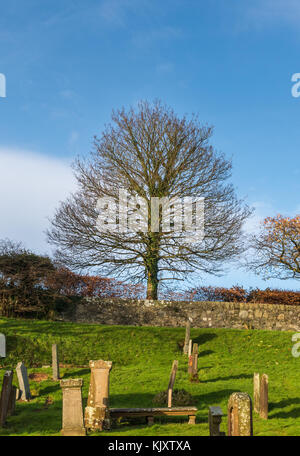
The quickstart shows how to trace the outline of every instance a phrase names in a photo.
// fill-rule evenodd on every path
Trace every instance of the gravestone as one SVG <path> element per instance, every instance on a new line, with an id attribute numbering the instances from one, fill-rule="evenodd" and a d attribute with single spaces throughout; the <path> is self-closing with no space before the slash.
<path id="1" fill-rule="evenodd" d="M 186 324 L 185 339 L 184 343 L 183 352 L 184 354 L 188 354 L 189 343 L 190 339 L 190 333 L 191 323 L 189 319 L 188 319 Z"/>
<path id="2" fill-rule="evenodd" d="M 94 361 L 90 360 L 89 364 L 91 371 L 91 375 L 90 382 L 87 405 L 85 409 L 85 425 L 87 429 L 97 430 L 110 429 L 109 402 L 109 375 L 113 362 L 101 360 Z"/>
<path id="3" fill-rule="evenodd" d="M 193 359 L 192 355 L 191 354 L 188 358 L 188 375 L 190 376 L 192 375 Z"/>
<path id="4" fill-rule="evenodd" d="M 172 397 L 173 389 L 176 377 L 176 375 L 178 367 L 178 362 L 176 359 L 173 363 L 170 376 L 168 387 L 168 407 L 172 407 Z"/>
<path id="5" fill-rule="evenodd" d="M 191 366 L 190 372 L 190 380 L 193 382 L 199 382 L 198 373 L 198 344 L 194 343 L 196 344 L 193 344 L 193 350 L 192 354 L 191 359 L 189 362 Z"/>
<path id="6" fill-rule="evenodd" d="M 252 402 L 250 396 L 246 393 L 237 392 L 232 394 L 229 399 L 228 404 L 228 436 L 253 436 L 252 408 Z"/>
<path id="7" fill-rule="evenodd" d="M 12 386 L 8 404 L 7 416 L 9 416 L 14 415 L 15 411 L 15 407 L 17 396 L 17 388 L 14 386 Z"/>
<path id="8" fill-rule="evenodd" d="M 260 417 L 264 419 L 268 419 L 268 375 L 264 374 L 261 376 L 260 385 L 260 400 L 259 411 Z"/>
<path id="9" fill-rule="evenodd" d="M 3 378 L 3 382 L 2 387 L 0 401 L 0 426 L 3 427 L 5 423 L 8 413 L 9 405 L 9 401 L 11 393 L 12 387 L 13 371 L 6 371 Z"/>
<path id="10" fill-rule="evenodd" d="M 29 383 L 27 371 L 27 369 L 23 362 L 19 362 L 16 367 L 16 371 L 19 384 L 20 395 L 20 399 L 23 401 L 29 401 L 31 398 L 30 388 Z"/>
<path id="11" fill-rule="evenodd" d="M 0 333 L 0 357 L 6 357 L 6 341 L 5 336 L 4 334 Z"/>
<path id="12" fill-rule="evenodd" d="M 260 377 L 259 373 L 254 373 L 253 384 L 254 391 L 253 394 L 254 403 L 253 404 L 254 411 L 257 413 L 259 413 L 260 405 Z"/>
<path id="13" fill-rule="evenodd" d="M 82 386 L 83 382 L 82 379 L 67 379 L 60 381 L 60 385 L 62 389 L 63 398 L 62 407 L 62 427 L 61 434 L 64 436 L 85 436 L 86 432 L 83 421 L 82 394 Z"/>
<path id="14" fill-rule="evenodd" d="M 52 347 L 52 377 L 55 381 L 60 379 L 59 364 L 58 351 L 57 344 L 53 344 Z"/>
<path id="15" fill-rule="evenodd" d="M 226 433 L 220 431 L 220 425 L 222 421 L 223 412 L 222 411 L 220 407 L 216 406 L 210 406 L 209 409 L 209 419 L 208 417 L 209 425 L 209 430 L 210 436 L 224 436 L 225 434 Z"/>
<path id="16" fill-rule="evenodd" d="M 189 358 L 192 354 L 192 341 L 191 338 L 189 342 L 188 352 L 188 356 Z"/>

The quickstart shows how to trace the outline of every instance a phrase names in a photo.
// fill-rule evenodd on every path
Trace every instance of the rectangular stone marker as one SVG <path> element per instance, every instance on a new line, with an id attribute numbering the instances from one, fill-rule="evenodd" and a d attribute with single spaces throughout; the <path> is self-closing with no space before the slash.
<path id="1" fill-rule="evenodd" d="M 6 341 L 5 336 L 4 334 L 0 333 L 0 357 L 6 357 Z"/>
<path id="2" fill-rule="evenodd" d="M 268 375 L 264 374 L 261 376 L 260 385 L 260 402 L 259 411 L 260 417 L 264 419 L 268 419 Z"/>
<path id="3" fill-rule="evenodd" d="M 11 393 L 12 387 L 13 371 L 6 371 L 3 378 L 3 382 L 2 387 L 0 401 L 0 426 L 3 427 L 6 421 L 7 415 L 8 415 L 9 401 Z"/>
<path id="4" fill-rule="evenodd" d="M 190 337 L 190 333 L 191 323 L 189 319 L 188 319 L 186 324 L 185 339 L 184 343 L 183 352 L 184 354 L 188 354 L 188 350 Z"/>
<path id="5" fill-rule="evenodd" d="M 189 376 L 191 376 L 193 371 L 193 357 L 191 354 L 188 359 L 188 372 Z"/>
<path id="6" fill-rule="evenodd" d="M 52 346 L 52 377 L 55 381 L 60 379 L 59 364 L 58 351 L 57 346 L 58 345 L 54 344 Z"/>
<path id="7" fill-rule="evenodd" d="M 210 407 L 209 408 L 209 419 L 208 417 L 209 424 L 209 428 L 210 436 L 224 436 L 225 434 L 226 433 L 220 431 L 220 425 L 222 421 L 223 412 L 222 411 L 220 407 L 216 406 L 212 406 Z"/>
<path id="8" fill-rule="evenodd" d="M 193 344 L 193 350 L 191 358 L 191 374 L 190 380 L 193 382 L 199 382 L 198 373 L 198 344 L 194 343 L 196 344 Z"/>
<path id="9" fill-rule="evenodd" d="M 252 406 L 252 402 L 250 396 L 246 393 L 242 393 L 238 392 L 232 394 L 229 399 L 228 404 L 228 436 L 253 436 Z"/>
<path id="10" fill-rule="evenodd" d="M 192 354 L 192 340 L 191 338 L 189 342 L 188 352 L 188 356 L 189 358 Z"/>
<path id="11" fill-rule="evenodd" d="M 60 385 L 62 389 L 63 396 L 62 409 L 62 427 L 61 434 L 64 436 L 86 436 L 86 430 L 83 421 L 82 394 L 82 389 L 83 379 L 68 379 L 66 380 L 61 380 Z"/>
<path id="12" fill-rule="evenodd" d="M 255 412 L 258 413 L 259 413 L 260 405 L 260 377 L 259 373 L 254 373 L 253 384 L 254 391 L 253 392 L 253 407 Z"/>
<path id="13" fill-rule="evenodd" d="M 112 365 L 111 361 L 98 360 L 94 361 L 92 359 L 89 363 L 91 371 L 91 376 L 88 397 L 87 405 L 85 409 L 85 425 L 87 429 L 97 430 L 110 429 L 109 403 L 109 375 Z"/>
<path id="14" fill-rule="evenodd" d="M 14 415 L 15 411 L 15 407 L 17 394 L 17 388 L 14 386 L 12 386 L 11 393 L 9 399 L 7 415 L 8 416 Z"/>
<path id="15" fill-rule="evenodd" d="M 168 387 L 168 407 L 172 407 L 172 397 L 173 389 L 176 377 L 176 375 L 178 367 L 178 362 L 176 359 L 173 363 L 170 376 Z"/>
<path id="16" fill-rule="evenodd" d="M 16 367 L 16 371 L 19 384 L 20 395 L 20 399 L 23 401 L 28 401 L 32 398 L 31 397 L 29 382 L 27 373 L 27 369 L 23 362 L 19 362 Z"/>

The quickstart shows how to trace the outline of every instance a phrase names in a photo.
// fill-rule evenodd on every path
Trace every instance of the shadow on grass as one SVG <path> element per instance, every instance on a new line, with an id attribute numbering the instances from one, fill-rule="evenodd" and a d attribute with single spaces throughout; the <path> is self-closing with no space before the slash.
<path id="1" fill-rule="evenodd" d="M 193 343 L 197 343 L 198 345 L 202 345 L 208 342 L 217 337 L 218 336 L 214 333 L 202 333 L 204 334 L 200 334 L 196 337 L 192 337 Z"/>
<path id="2" fill-rule="evenodd" d="M 211 383 L 221 381 L 233 380 L 244 379 L 252 378 L 253 376 L 250 374 L 238 374 L 240 375 L 235 375 L 224 377 L 219 377 L 211 379 L 206 380 L 202 380 L 201 383 Z"/>
<path id="3" fill-rule="evenodd" d="M 204 350 L 206 351 L 199 352 L 199 358 L 202 357 L 204 357 L 214 353 L 214 351 L 210 350 Z"/>
<path id="4" fill-rule="evenodd" d="M 285 411 L 278 412 L 269 417 L 269 419 L 273 419 L 273 418 L 277 419 L 280 418 L 284 419 L 289 418 L 299 418 L 300 416 L 300 407 L 298 407 L 288 412 L 283 412 Z"/>
<path id="5" fill-rule="evenodd" d="M 225 400 L 227 401 L 232 393 L 236 392 L 236 389 L 222 389 L 224 390 L 215 391 L 208 393 L 200 395 L 193 395 L 194 403 L 195 406 L 198 407 L 199 411 L 206 409 L 208 413 L 208 407 L 211 406 L 217 406 L 222 402 Z"/>
<path id="6" fill-rule="evenodd" d="M 295 397 L 297 398 L 288 398 L 275 403 L 270 402 L 269 405 L 269 412 L 270 412 L 277 409 L 282 409 L 289 406 L 296 405 L 300 404 L 300 397 Z M 274 419 L 283 418 L 299 418 L 300 416 L 300 408 L 298 407 L 288 411 L 279 411 L 269 416 L 269 420 L 270 419 L 276 418 Z"/>
<path id="7" fill-rule="evenodd" d="M 75 371 L 77 372 L 71 371 L 73 372 L 64 372 L 63 375 L 62 379 L 73 378 L 80 378 L 80 376 L 84 376 L 90 374 L 90 369 L 88 368 L 83 368 L 85 369 L 77 370 Z"/>

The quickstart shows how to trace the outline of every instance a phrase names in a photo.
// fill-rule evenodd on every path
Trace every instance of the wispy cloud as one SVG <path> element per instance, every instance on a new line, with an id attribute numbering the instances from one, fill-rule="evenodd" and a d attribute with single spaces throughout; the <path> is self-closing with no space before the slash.
<path id="1" fill-rule="evenodd" d="M 296 215 L 300 213 L 300 204 L 293 210 L 288 213 L 283 208 L 275 207 L 272 203 L 264 201 L 254 201 L 250 206 L 254 208 L 254 212 L 250 218 L 246 222 L 244 227 L 245 231 L 249 234 L 255 234 L 260 230 L 262 222 L 266 217 L 273 217 L 279 214 L 286 216 L 294 217 Z"/>
<path id="2" fill-rule="evenodd" d="M 44 232 L 49 225 L 48 218 L 52 216 L 60 200 L 64 200 L 70 192 L 75 191 L 75 181 L 69 163 L 63 160 L 51 158 L 28 151 L 23 150 L 0 147 L 0 212 L 1 216 L 0 231 L 0 238 L 7 237 L 17 241 L 23 241 L 26 247 L 44 252 L 50 249 L 46 243 Z"/>

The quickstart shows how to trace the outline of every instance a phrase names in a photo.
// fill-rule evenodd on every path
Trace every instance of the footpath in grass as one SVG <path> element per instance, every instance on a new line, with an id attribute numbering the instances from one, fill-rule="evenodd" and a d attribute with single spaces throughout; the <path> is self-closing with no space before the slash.
<path id="1" fill-rule="evenodd" d="M 263 420 L 254 413 L 254 435 L 261 436 L 275 435 L 280 436 L 300 436 L 300 359 L 292 356 L 292 332 L 220 329 L 191 329 L 191 336 L 194 342 L 199 344 L 199 384 L 189 383 L 187 372 L 187 357 L 182 355 L 182 346 L 185 332 L 185 328 L 110 326 L 0 318 L 0 331 L 7 337 L 7 358 L 0 360 L 0 384 L 6 369 L 15 367 L 22 360 L 28 368 L 28 374 L 39 373 L 49 374 L 47 379 L 41 381 L 29 380 L 33 399 L 28 403 L 17 403 L 16 415 L 8 418 L 6 426 L 0 429 L 0 435 L 59 435 L 61 427 L 62 405 L 62 395 L 59 383 L 51 380 L 51 369 L 41 367 L 51 364 L 51 345 L 56 342 L 59 348 L 60 362 L 66 367 L 61 367 L 61 378 L 83 378 L 83 406 L 87 401 L 90 373 L 88 363 L 90 359 L 102 359 L 114 361 L 110 377 L 110 407 L 151 407 L 153 398 L 157 393 L 166 389 L 173 360 L 177 359 L 179 363 L 175 388 L 187 390 L 193 397 L 193 403 L 198 409 L 196 426 L 187 424 L 187 417 L 156 418 L 154 426 L 148 427 L 141 418 L 129 423 L 125 421 L 114 426 L 112 430 L 101 433 L 101 435 L 120 436 L 177 436 L 208 435 L 208 406 L 220 405 L 224 413 L 221 430 L 227 432 L 227 402 L 231 393 L 241 391 L 253 395 L 253 372 L 266 373 L 269 377 L 269 420 Z M 17 387 L 17 378 L 14 372 L 14 383 Z"/>

